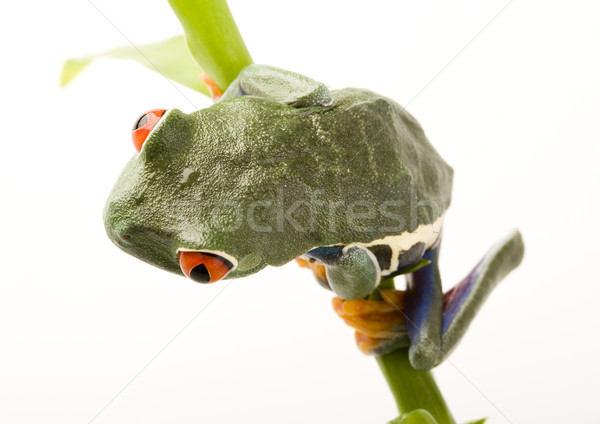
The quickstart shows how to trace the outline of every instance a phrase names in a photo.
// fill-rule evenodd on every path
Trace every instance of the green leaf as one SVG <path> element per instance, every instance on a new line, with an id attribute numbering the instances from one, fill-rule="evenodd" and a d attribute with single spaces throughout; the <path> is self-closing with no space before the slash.
<path id="1" fill-rule="evenodd" d="M 407 414 L 404 414 L 396 419 L 390 422 L 389 424 L 439 424 L 435 419 L 430 413 L 423 409 L 419 409 L 411 412 Z"/>
<path id="2" fill-rule="evenodd" d="M 487 419 L 488 418 L 484 418 L 476 421 L 474 421 L 467 423 L 464 424 L 484 424 Z"/>
<path id="3" fill-rule="evenodd" d="M 60 85 L 65 86 L 77 76 L 92 60 L 92 58 L 80 58 L 76 59 L 70 59 L 66 61 L 63 67 L 60 78 Z"/>
<path id="4" fill-rule="evenodd" d="M 185 31 L 187 44 L 194 58 L 223 92 L 237 76 L 242 69 L 248 65 L 252 64 L 252 60 L 229 9 L 226 0 L 168 0 L 171 6 L 181 23 Z"/>
<path id="5" fill-rule="evenodd" d="M 187 47 L 183 36 L 177 36 L 160 42 L 138 46 L 132 46 L 117 48 L 100 54 L 68 60 L 63 67 L 59 83 L 64 86 L 74 79 L 79 73 L 95 59 L 99 57 L 107 57 L 134 60 L 148 68 L 161 74 L 165 77 L 191 88 L 206 95 L 210 95 L 206 86 L 200 81 L 199 76 L 204 72 L 191 55 Z"/>

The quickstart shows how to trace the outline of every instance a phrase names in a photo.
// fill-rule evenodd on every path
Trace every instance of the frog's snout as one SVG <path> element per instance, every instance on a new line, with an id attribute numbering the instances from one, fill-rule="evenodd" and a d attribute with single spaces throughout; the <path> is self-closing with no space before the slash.
<path id="1" fill-rule="evenodd" d="M 199 283 L 213 283 L 220 280 L 226 276 L 230 271 L 234 269 L 234 264 L 226 258 L 214 253 L 198 251 L 179 251 L 178 256 L 180 266 L 183 273 L 192 280 Z"/>

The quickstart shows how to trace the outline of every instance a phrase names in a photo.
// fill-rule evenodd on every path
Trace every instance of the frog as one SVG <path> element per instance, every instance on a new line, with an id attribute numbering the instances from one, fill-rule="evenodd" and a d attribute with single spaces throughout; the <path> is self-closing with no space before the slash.
<path id="1" fill-rule="evenodd" d="M 524 253 L 520 233 L 514 230 L 489 252 L 467 277 L 444 295 L 439 272 L 439 251 L 445 214 L 450 205 L 453 171 L 430 143 L 418 121 L 394 100 L 366 89 L 352 88 L 333 89 L 305 75 L 266 65 L 247 65 L 213 105 L 187 113 L 175 108 L 151 110 L 136 120 L 131 134 L 136 152 L 126 165 L 109 195 L 103 215 L 107 235 L 120 249 L 152 265 L 203 284 L 248 276 L 270 266 L 281 266 L 295 260 L 313 268 L 321 285 L 333 291 L 340 302 L 370 302 L 374 312 L 391 306 L 367 299 L 383 282 L 404 274 L 408 280 L 401 307 L 393 304 L 404 317 L 401 325 L 392 319 L 389 338 L 371 338 L 371 354 L 380 354 L 407 345 L 412 366 L 424 370 L 437 366 L 453 350 L 487 296 L 500 280 L 519 264 Z"/>

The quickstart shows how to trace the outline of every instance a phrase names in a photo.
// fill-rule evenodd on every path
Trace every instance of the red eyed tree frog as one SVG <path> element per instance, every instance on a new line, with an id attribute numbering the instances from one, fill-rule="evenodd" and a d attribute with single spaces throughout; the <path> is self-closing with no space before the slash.
<path id="1" fill-rule="evenodd" d="M 444 214 L 450 203 L 453 171 L 434 150 L 417 121 L 395 101 L 365 89 L 348 88 L 335 91 L 303 75 L 263 65 L 246 66 L 215 105 L 186 114 L 176 109 L 154 109 L 138 119 L 133 129 L 133 139 L 137 152 L 126 166 L 111 193 L 104 211 L 105 230 L 119 248 L 159 268 L 186 276 L 201 284 L 253 274 L 268 265 L 279 266 L 298 258 L 321 268 L 319 281 L 343 300 L 360 301 L 378 287 L 382 279 L 407 273 L 408 286 L 404 298 L 404 324 L 395 328 L 394 336 L 372 346 L 371 353 L 380 354 L 402 345 L 410 345 L 410 360 L 416 369 L 430 369 L 442 361 L 458 342 L 480 306 L 497 282 L 520 263 L 524 248 L 518 231 L 513 233 L 491 250 L 462 283 L 443 295 L 437 260 Z"/>

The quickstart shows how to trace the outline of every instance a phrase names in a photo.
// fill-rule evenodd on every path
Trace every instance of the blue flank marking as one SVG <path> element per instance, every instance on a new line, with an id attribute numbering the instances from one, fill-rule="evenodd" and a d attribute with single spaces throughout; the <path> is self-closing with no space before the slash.
<path id="1" fill-rule="evenodd" d="M 483 260 L 477 264 L 473 270 L 456 286 L 452 289 L 452 293 L 449 300 L 446 304 L 444 310 L 442 324 L 442 333 L 444 334 L 470 294 L 476 282 L 480 275 L 480 265 L 482 264 Z"/>
<path id="2" fill-rule="evenodd" d="M 407 326 L 411 341 L 415 341 L 419 339 L 421 334 L 421 330 L 429 321 L 432 317 L 432 306 L 437 298 L 438 300 L 441 295 L 441 286 L 437 264 L 439 249 L 439 243 L 424 253 L 423 258 L 431 261 L 431 263 L 413 273 L 412 276 L 414 283 L 410 289 L 410 295 L 405 297 L 405 311 L 408 318 Z"/>
<path id="3" fill-rule="evenodd" d="M 306 255 L 313 258 L 317 259 L 325 263 L 330 263 L 334 261 L 339 258 L 342 254 L 343 246 L 328 246 L 324 247 L 318 247 L 307 252 Z"/>

